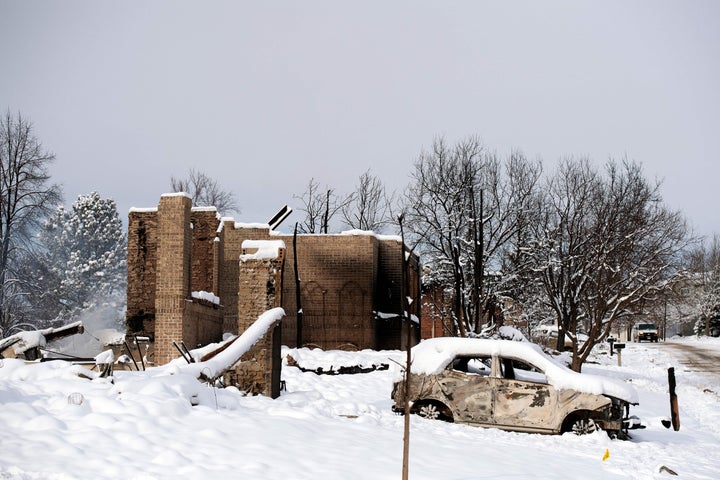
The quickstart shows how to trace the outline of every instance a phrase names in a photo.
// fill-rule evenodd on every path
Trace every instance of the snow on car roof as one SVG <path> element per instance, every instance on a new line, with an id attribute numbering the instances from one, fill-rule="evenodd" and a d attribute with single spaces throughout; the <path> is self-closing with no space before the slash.
<path id="1" fill-rule="evenodd" d="M 446 337 L 425 340 L 413 347 L 411 373 L 433 375 L 441 372 L 456 356 L 497 356 L 508 357 L 527 362 L 543 371 L 551 385 L 558 389 L 571 389 L 592 394 L 602 394 L 618 398 L 634 404 L 638 402 L 638 395 L 633 387 L 622 382 L 606 377 L 575 372 L 544 353 L 538 345 L 526 342 L 503 340 Z"/>

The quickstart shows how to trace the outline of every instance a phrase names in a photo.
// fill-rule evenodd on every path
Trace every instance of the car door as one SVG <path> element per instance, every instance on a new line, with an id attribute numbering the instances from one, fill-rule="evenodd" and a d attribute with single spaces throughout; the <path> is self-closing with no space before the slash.
<path id="1" fill-rule="evenodd" d="M 499 357 L 499 362 L 501 369 L 501 375 L 494 379 L 495 385 L 493 403 L 493 421 L 498 427 L 510 429 L 533 431 L 543 431 L 555 429 L 555 409 L 557 404 L 556 391 L 548 382 L 543 372 L 538 368 L 526 362 L 515 359 Z"/>
<path id="2" fill-rule="evenodd" d="M 493 387 L 491 373 L 491 357 L 457 357 L 445 371 L 438 383 L 453 412 L 455 421 L 488 425 L 492 422 L 493 396 Z"/>

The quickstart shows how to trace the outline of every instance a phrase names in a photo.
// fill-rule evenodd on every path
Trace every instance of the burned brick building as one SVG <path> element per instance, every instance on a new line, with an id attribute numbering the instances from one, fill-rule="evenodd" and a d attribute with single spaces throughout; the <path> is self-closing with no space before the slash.
<path id="1" fill-rule="evenodd" d="M 154 345 L 155 364 L 163 363 L 176 356 L 172 342 L 184 341 L 190 348 L 221 340 L 223 332 L 240 333 L 264 310 L 280 305 L 287 312 L 278 334 L 283 345 L 355 350 L 366 349 L 395 349 L 404 347 L 406 324 L 401 321 L 401 296 L 413 298 L 409 310 L 414 320 L 419 321 L 419 260 L 402 247 L 399 237 L 381 236 L 366 232 L 351 232 L 335 235 L 298 234 L 293 247 L 293 236 L 279 233 L 264 224 L 240 224 L 229 218 L 221 218 L 214 207 L 193 208 L 189 197 L 184 194 L 161 195 L 157 208 L 133 209 L 129 212 L 128 235 L 127 334 L 150 337 Z M 296 296 L 295 247 L 297 251 L 297 269 L 299 274 L 302 325 L 298 336 L 298 308 Z M 401 291 L 403 258 L 408 258 L 407 280 Z M 416 322 L 410 322 L 413 343 L 420 337 Z M 273 250 L 269 256 L 256 255 L 258 248 Z"/>

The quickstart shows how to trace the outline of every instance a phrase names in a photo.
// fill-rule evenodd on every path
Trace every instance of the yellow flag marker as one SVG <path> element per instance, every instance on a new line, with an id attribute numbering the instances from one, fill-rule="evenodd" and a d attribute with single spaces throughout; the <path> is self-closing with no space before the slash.
<path id="1" fill-rule="evenodd" d="M 610 456 L 609 449 L 606 449 L 606 451 L 602 458 L 602 462 L 603 461 L 607 460 Z"/>

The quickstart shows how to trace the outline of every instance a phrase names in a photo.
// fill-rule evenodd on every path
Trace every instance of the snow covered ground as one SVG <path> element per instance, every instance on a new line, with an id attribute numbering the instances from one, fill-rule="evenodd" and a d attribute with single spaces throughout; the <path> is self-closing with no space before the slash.
<path id="1" fill-rule="evenodd" d="M 178 368 L 159 372 L 116 372 L 113 384 L 108 379 L 83 380 L 76 375 L 77 368 L 58 361 L 29 366 L 17 360 L 0 360 L 0 480 L 57 479 L 279 479 L 396 479 L 401 477 L 403 418 L 390 412 L 392 369 L 356 375 L 316 375 L 285 366 L 282 374 L 287 387 L 279 399 L 243 396 L 235 389 L 217 389 L 201 384 Z M 616 357 L 597 355 L 597 364 L 585 365 L 584 372 L 607 375 L 631 382 L 640 394 L 640 405 L 633 410 L 648 428 L 634 432 L 632 441 L 610 440 L 605 434 L 548 436 L 506 432 L 411 417 L 410 477 L 414 479 L 651 479 L 674 478 L 660 467 L 672 469 L 683 479 L 717 479 L 720 475 L 720 400 L 720 379 L 685 371 L 662 345 L 629 343 L 623 354 L 623 367 L 617 367 Z M 285 349 L 305 368 L 379 364 L 404 357 L 404 352 L 327 352 Z M 678 432 L 662 427 L 661 420 L 669 417 L 667 367 L 676 366 L 681 427 Z M 702 341 L 704 347 L 720 351 L 719 339 Z"/>

